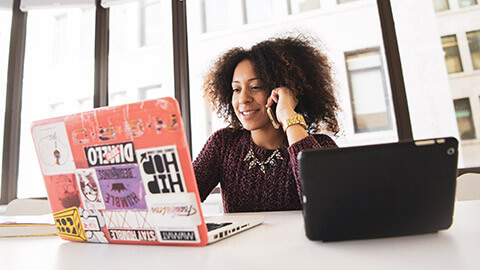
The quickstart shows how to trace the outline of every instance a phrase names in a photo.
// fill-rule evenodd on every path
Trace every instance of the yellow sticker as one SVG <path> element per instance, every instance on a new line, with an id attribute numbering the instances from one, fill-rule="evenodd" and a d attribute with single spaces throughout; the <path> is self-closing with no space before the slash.
<path id="1" fill-rule="evenodd" d="M 73 207 L 57 212 L 53 214 L 57 231 L 60 237 L 64 239 L 76 241 L 87 241 L 86 235 L 81 222 L 79 212 L 77 207 Z"/>

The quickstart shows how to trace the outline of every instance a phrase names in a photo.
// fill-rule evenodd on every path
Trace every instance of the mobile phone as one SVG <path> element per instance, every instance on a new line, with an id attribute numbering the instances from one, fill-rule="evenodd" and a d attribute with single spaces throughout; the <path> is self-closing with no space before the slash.
<path id="1" fill-rule="evenodd" d="M 267 113 L 273 126 L 275 129 L 279 129 L 281 125 L 280 124 L 277 119 L 276 116 L 271 107 L 267 107 Z"/>

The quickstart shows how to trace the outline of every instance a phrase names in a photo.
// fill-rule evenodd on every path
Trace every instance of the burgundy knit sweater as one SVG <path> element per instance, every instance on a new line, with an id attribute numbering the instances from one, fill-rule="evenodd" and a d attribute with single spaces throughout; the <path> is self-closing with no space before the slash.
<path id="1" fill-rule="evenodd" d="M 335 143 L 329 136 L 319 134 L 311 135 L 289 146 L 285 146 L 279 149 L 284 160 L 277 160 L 276 166 L 266 165 L 265 175 L 258 166 L 249 169 L 248 162 L 244 160 L 251 146 L 250 132 L 245 130 L 235 130 L 226 128 L 213 133 L 193 163 L 196 178 L 201 198 L 203 202 L 216 185 L 220 182 L 224 208 L 224 212 L 245 212 L 264 211 L 297 210 L 301 209 L 300 192 L 300 182 L 298 168 L 297 156 L 300 151 L 310 148 L 322 148 L 337 147 Z M 253 144 L 253 150 L 256 157 L 261 161 L 265 160 L 275 151 L 261 148 Z"/>

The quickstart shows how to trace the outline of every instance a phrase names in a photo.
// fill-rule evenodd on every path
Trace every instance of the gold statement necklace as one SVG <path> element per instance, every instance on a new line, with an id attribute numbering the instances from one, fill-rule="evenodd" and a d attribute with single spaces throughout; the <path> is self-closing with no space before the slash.
<path id="1" fill-rule="evenodd" d="M 248 169 L 251 169 L 257 166 L 259 166 L 260 170 L 265 174 L 266 168 L 268 165 L 272 166 L 276 166 L 278 160 L 283 160 L 283 158 L 279 148 L 280 148 L 283 143 L 283 140 L 282 142 L 278 148 L 265 160 L 264 161 L 260 161 L 255 155 L 253 149 L 253 142 L 254 141 L 250 140 L 250 148 L 247 154 L 244 159 L 244 161 L 247 161 L 249 166 Z"/>

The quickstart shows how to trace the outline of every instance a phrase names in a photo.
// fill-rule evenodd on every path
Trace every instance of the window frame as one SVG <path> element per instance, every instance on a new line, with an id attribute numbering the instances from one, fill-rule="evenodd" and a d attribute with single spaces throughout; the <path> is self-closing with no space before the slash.
<path id="1" fill-rule="evenodd" d="M 16 198 L 17 190 L 18 166 L 20 131 L 20 121 L 22 89 L 23 68 L 25 53 L 26 27 L 27 13 L 20 10 L 20 0 L 13 0 L 11 35 L 8 70 L 5 120 L 1 191 L 0 204 L 5 204 Z M 399 141 L 412 141 L 413 137 L 399 52 L 394 22 L 390 0 L 376 0 L 379 14 L 386 59 L 398 136 Z M 191 129 L 189 81 L 188 50 L 186 4 L 186 0 L 172 0 L 172 19 L 174 66 L 174 75 L 175 95 L 180 105 L 189 146 L 191 146 Z M 109 9 L 101 7 L 100 0 L 96 0 L 95 52 L 94 81 L 94 108 L 108 106 L 108 49 Z M 458 175 L 473 172 L 480 173 L 480 167 L 458 169 Z"/>

